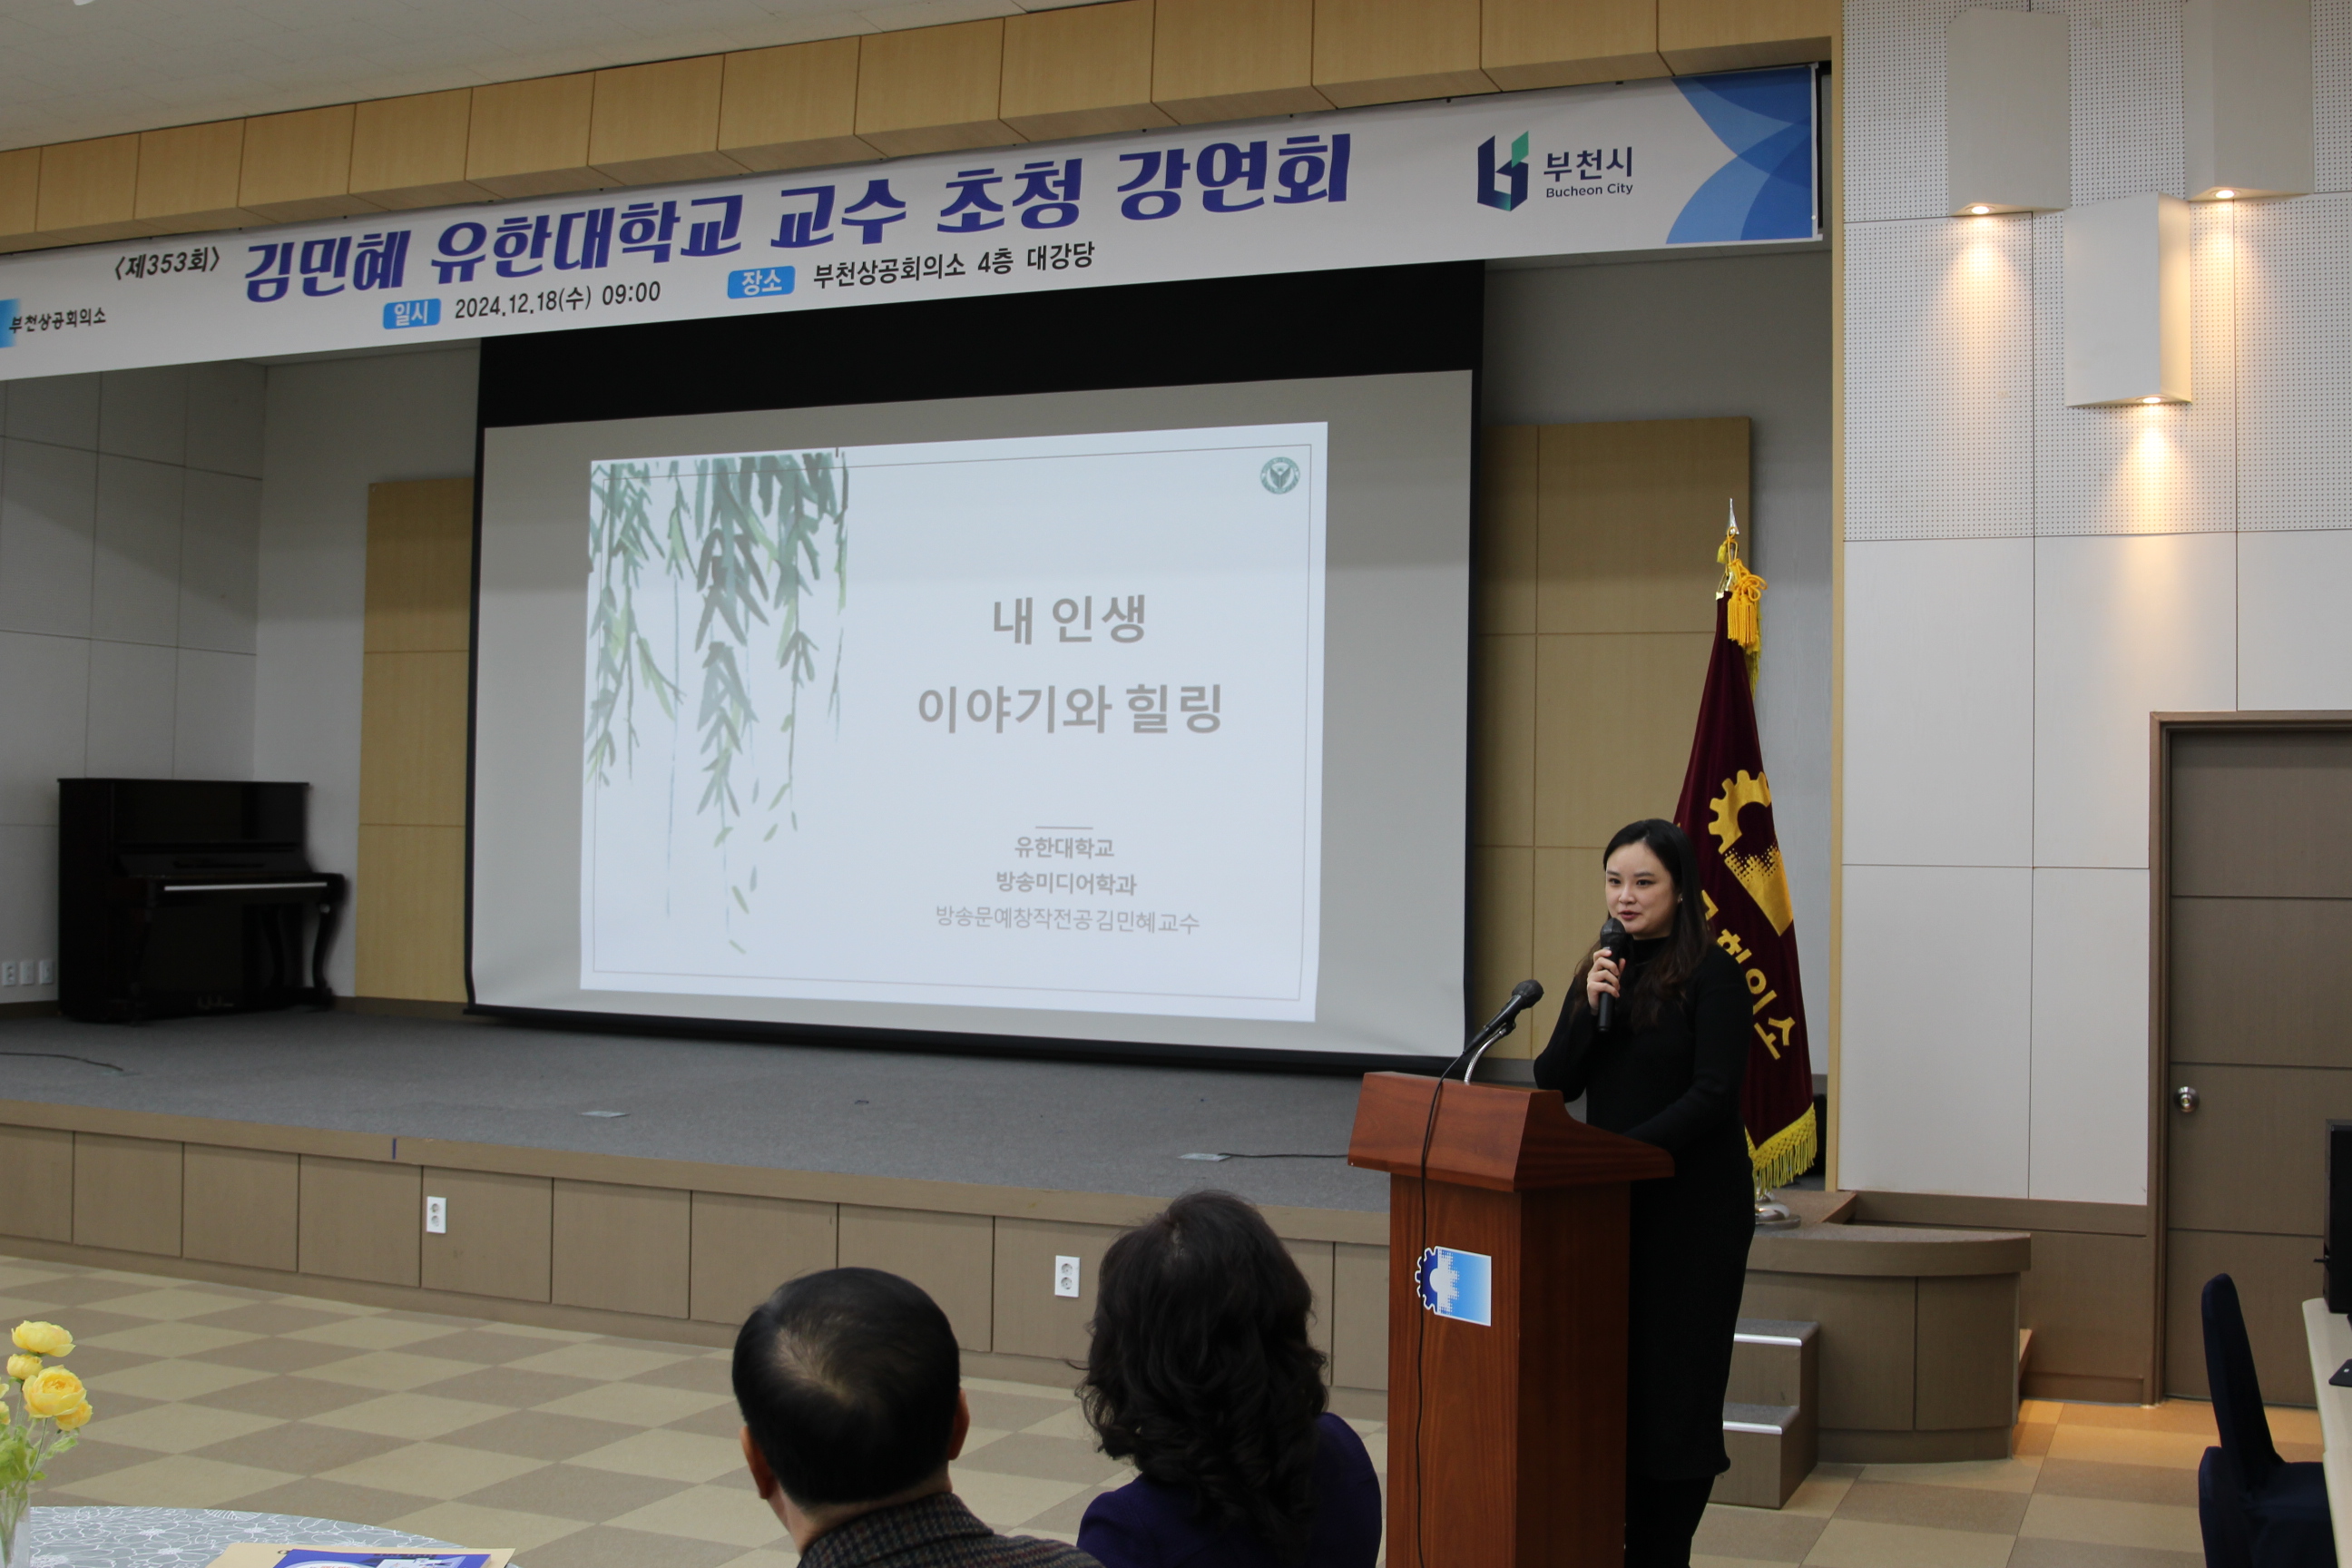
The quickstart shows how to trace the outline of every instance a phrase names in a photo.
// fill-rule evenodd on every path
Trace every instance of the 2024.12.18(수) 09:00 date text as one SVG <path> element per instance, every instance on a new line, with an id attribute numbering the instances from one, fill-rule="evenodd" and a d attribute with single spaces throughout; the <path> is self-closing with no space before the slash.
<path id="1" fill-rule="evenodd" d="M 453 320 L 489 317 L 562 313 L 583 310 L 593 307 L 656 302 L 661 296 L 661 284 L 657 280 L 630 284 L 610 284 L 593 290 L 582 288 L 517 292 L 509 294 L 459 297 L 455 302 Z"/>

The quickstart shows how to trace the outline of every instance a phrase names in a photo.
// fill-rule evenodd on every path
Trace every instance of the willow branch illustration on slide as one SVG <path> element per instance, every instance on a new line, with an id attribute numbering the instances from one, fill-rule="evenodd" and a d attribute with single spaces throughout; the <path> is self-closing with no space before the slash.
<path id="1" fill-rule="evenodd" d="M 639 685 L 649 690 L 674 724 L 684 689 L 682 669 L 667 670 L 636 621 L 636 590 L 650 566 L 657 565 L 673 586 L 689 583 L 700 604 L 693 641 L 701 673 L 694 721 L 706 781 L 695 812 L 716 819 L 713 845 L 724 853 L 738 831 L 780 811 L 798 829 L 794 787 L 802 689 L 814 679 L 822 648 L 803 611 L 823 577 L 821 539 L 830 528 L 836 614 L 846 607 L 848 477 L 843 453 L 837 450 L 635 463 L 599 463 L 593 469 L 590 538 L 593 605 L 589 631 L 596 678 L 588 710 L 586 761 L 590 781 L 605 785 L 613 765 L 631 766 L 636 745 L 635 703 Z M 782 779 L 770 794 L 755 771 L 747 790 L 738 788 L 739 765 L 757 769 L 760 719 L 753 695 L 754 641 L 772 622 L 776 631 L 772 658 L 788 680 L 788 708 L 777 727 L 783 740 Z M 747 914 L 758 884 L 758 867 L 746 856 L 740 882 L 729 866 L 730 900 Z M 842 635 L 835 631 L 828 710 L 838 722 Z M 658 500 L 667 502 L 662 529 L 653 526 Z M 782 823 L 771 822 L 760 843 L 773 838 Z"/>

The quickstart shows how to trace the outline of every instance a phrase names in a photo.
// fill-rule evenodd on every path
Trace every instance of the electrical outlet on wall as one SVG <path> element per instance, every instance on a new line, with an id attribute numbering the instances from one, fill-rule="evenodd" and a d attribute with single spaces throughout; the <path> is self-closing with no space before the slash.
<path id="1" fill-rule="evenodd" d="M 38 961 L 38 984 L 50 985 L 55 984 L 55 965 L 53 960 L 45 959 Z"/>
<path id="2" fill-rule="evenodd" d="M 446 1196 L 427 1196 L 425 1201 L 425 1229 L 427 1234 L 439 1235 L 447 1234 L 447 1208 Z"/>
<path id="3" fill-rule="evenodd" d="M 18 966 L 15 962 L 0 963 L 0 986 L 12 987 L 18 984 L 17 977 Z"/>
<path id="4" fill-rule="evenodd" d="M 1054 1271 L 1054 1294 L 1059 1298 L 1077 1298 L 1080 1294 L 1080 1273 L 1081 1258 L 1074 1256 L 1055 1256 Z"/>

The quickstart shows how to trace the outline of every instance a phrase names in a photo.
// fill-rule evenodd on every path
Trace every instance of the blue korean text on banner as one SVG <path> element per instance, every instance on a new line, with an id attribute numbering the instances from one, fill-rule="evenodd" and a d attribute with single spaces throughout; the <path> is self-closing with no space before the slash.
<path id="1" fill-rule="evenodd" d="M 15 339 L 15 329 L 18 308 L 17 300 L 0 300 L 0 348 L 13 346 Z"/>
<path id="2" fill-rule="evenodd" d="M 1670 229 L 1668 244 L 1814 238 L 1815 231 L 1814 193 L 1816 80 L 1812 67 L 1800 67 L 1680 79 L 1676 83 L 1685 98 L 1734 156 L 1691 195 Z"/>
<path id="3" fill-rule="evenodd" d="M 730 271 L 728 278 L 728 297 L 731 299 L 752 299 L 792 294 L 795 282 L 795 268 L 790 265 Z"/>
<path id="4" fill-rule="evenodd" d="M 441 321 L 441 301 L 436 298 L 388 301 L 383 308 L 383 325 L 385 330 L 436 326 Z"/>
<path id="5" fill-rule="evenodd" d="M 1424 1309 L 1437 1316 L 1483 1326 L 1492 1326 L 1491 1256 L 1432 1246 L 1422 1252 L 1413 1275 L 1416 1291 Z"/>

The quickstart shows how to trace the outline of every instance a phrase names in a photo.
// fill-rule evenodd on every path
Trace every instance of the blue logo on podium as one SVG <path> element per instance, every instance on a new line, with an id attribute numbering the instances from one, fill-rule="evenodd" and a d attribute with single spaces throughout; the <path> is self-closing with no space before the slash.
<path id="1" fill-rule="evenodd" d="M 1415 1290 L 1424 1309 L 1439 1317 L 1486 1326 L 1492 1326 L 1491 1256 L 1432 1246 L 1422 1252 L 1414 1270 Z"/>

